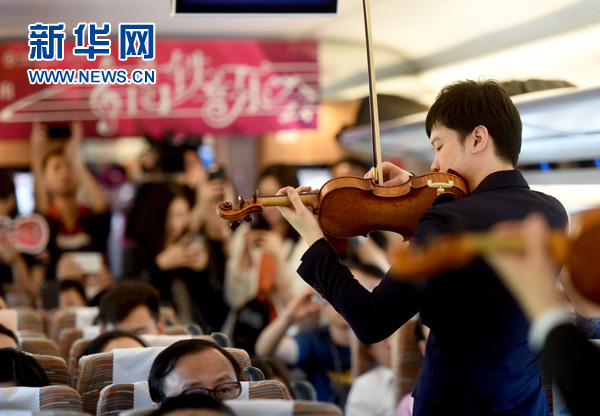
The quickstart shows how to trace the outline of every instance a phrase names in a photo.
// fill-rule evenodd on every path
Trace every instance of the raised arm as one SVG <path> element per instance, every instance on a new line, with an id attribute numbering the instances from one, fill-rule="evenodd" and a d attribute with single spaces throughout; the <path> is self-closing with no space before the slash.
<path id="1" fill-rule="evenodd" d="M 95 213 L 105 213 L 108 209 L 108 204 L 97 180 L 87 168 L 81 159 L 79 153 L 79 149 L 83 135 L 83 126 L 81 122 L 77 121 L 71 124 L 71 136 L 65 148 L 65 156 L 71 165 L 73 172 L 79 180 L 90 199 L 92 211 Z"/>
<path id="2" fill-rule="evenodd" d="M 47 193 L 43 177 L 43 164 L 44 152 L 47 151 L 48 133 L 46 126 L 38 122 L 34 122 L 32 126 L 32 130 L 30 138 L 31 164 L 31 170 L 34 176 L 34 187 L 35 211 L 45 216 L 48 212 L 50 203 L 48 193 Z"/>
<path id="3" fill-rule="evenodd" d="M 319 309 L 318 304 L 314 303 L 312 297 L 317 294 L 312 288 L 307 287 L 291 301 L 277 318 L 264 328 L 257 340 L 255 346 L 255 351 L 257 355 L 266 357 L 270 356 L 274 356 L 290 365 L 297 365 L 298 357 L 298 345 L 294 339 L 285 335 L 290 326 L 311 314 L 316 313 Z"/>

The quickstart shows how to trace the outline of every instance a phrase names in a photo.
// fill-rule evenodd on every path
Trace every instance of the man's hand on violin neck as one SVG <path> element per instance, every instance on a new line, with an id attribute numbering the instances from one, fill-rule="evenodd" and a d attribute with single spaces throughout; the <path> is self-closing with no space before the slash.
<path id="1" fill-rule="evenodd" d="M 381 164 L 383 176 L 383 185 L 387 185 L 391 186 L 403 184 L 403 183 L 407 182 L 412 174 L 409 172 L 397 166 L 390 162 L 385 161 Z M 369 180 L 374 178 L 374 172 L 375 168 L 373 168 L 363 176 Z"/>
<path id="2" fill-rule="evenodd" d="M 293 205 L 292 207 L 277 207 L 285 218 L 303 238 L 309 246 L 325 236 L 318 224 L 316 217 L 311 210 L 304 205 L 300 198 L 299 193 L 311 192 L 311 188 L 307 186 L 301 186 L 297 188 L 287 187 L 278 190 L 277 195 L 287 195 Z"/>

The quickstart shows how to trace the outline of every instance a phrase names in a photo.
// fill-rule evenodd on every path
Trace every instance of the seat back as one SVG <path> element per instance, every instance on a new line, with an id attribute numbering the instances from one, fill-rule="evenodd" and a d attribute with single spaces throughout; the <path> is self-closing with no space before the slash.
<path id="1" fill-rule="evenodd" d="M 116 416 L 121 412 L 133 409 L 142 409 L 150 407 L 152 404 L 147 381 L 132 383 L 118 383 L 109 385 L 102 389 L 97 406 L 97 416 Z M 289 393 L 283 383 L 275 380 L 266 380 L 255 382 L 242 382 L 242 393 L 239 399 L 226 402 L 229 403 L 240 401 L 255 400 L 278 399 L 284 401 L 290 401 Z M 342 414 L 340 413 L 330 413 L 333 414 Z"/>
<path id="2" fill-rule="evenodd" d="M 48 338 L 44 337 L 30 337 L 25 338 L 20 338 L 20 346 L 23 351 L 33 354 L 37 354 L 54 356 L 59 357 L 61 356 L 59 352 L 57 344 L 52 340 Z"/>
<path id="3" fill-rule="evenodd" d="M 237 400 L 227 401 L 225 404 L 233 410 L 237 416 L 253 416 L 257 415 L 266 416 L 270 415 L 283 416 L 303 416 L 320 415 L 343 416 L 344 414 L 341 408 L 332 403 L 324 402 L 299 400 L 289 401 L 278 399 L 258 399 L 260 400 L 246 401 Z M 152 408 L 146 408 L 144 409 L 135 409 L 123 412 L 119 416 L 148 416 L 156 409 Z"/>
<path id="4" fill-rule="evenodd" d="M 247 375 L 243 371 L 246 367 L 251 367 L 251 360 L 247 351 L 239 348 L 228 347 L 224 348 L 236 359 L 242 371 L 240 378 L 241 381 L 250 381 Z"/>
<path id="5" fill-rule="evenodd" d="M 140 409 L 152 407 L 152 400 L 150 397 L 149 389 L 147 380 L 134 383 L 122 383 L 112 384 L 102 389 L 97 406 L 97 416 L 117 416 L 120 412 L 135 409 Z"/>
<path id="6" fill-rule="evenodd" d="M 71 379 L 66 362 L 60 357 L 36 354 L 32 355 L 40 365 L 46 374 L 50 385 L 63 385 L 71 387 Z"/>
<path id="7" fill-rule="evenodd" d="M 26 410 L 34 412 L 55 410 L 68 411 L 75 411 L 82 412 L 82 403 L 79 395 L 73 388 L 66 386 L 47 386 L 45 387 L 9 387 L 0 389 L 0 403 L 2 403 L 2 409 L 22 410 Z"/>
<path id="8" fill-rule="evenodd" d="M 139 381 L 147 380 L 150 369 L 154 360 L 165 347 L 149 347 L 147 348 L 139 348 L 121 349 L 111 352 L 88 355 L 81 358 L 79 364 L 79 375 L 77 385 L 77 389 L 81 396 L 84 411 L 95 415 L 100 393 L 103 388 L 114 383 L 133 383 Z"/>
<path id="9" fill-rule="evenodd" d="M 9 291 L 5 293 L 5 298 L 8 308 L 35 308 L 35 302 L 32 296 L 22 291 Z"/>
<path id="10" fill-rule="evenodd" d="M 75 341 L 83 337 L 83 331 L 82 329 L 71 327 L 73 328 L 65 328 L 61 330 L 58 336 L 57 344 L 61 355 L 67 361 L 71 347 Z"/>
<path id="11" fill-rule="evenodd" d="M 396 377 L 397 397 L 399 399 L 410 393 L 415 389 L 423 362 L 423 355 L 419 349 L 415 333 L 415 328 L 418 322 L 417 318 L 413 317 L 402 326 L 393 336 L 395 338 L 392 350 L 392 360 L 394 368 L 394 373 Z"/>
<path id="12" fill-rule="evenodd" d="M 277 380 L 261 380 L 263 381 L 247 382 L 242 384 L 248 384 L 248 393 L 247 400 L 268 399 L 278 399 L 291 400 L 291 397 L 285 385 L 281 382 Z"/>
<path id="13" fill-rule="evenodd" d="M 36 310 L 29 308 L 24 308 L 20 309 L 17 309 L 17 322 L 18 330 L 22 333 L 38 333 L 45 334 L 45 330 L 44 321 L 40 315 Z"/>
<path id="14" fill-rule="evenodd" d="M 71 385 L 76 388 L 79 372 L 79 361 L 83 354 L 87 345 L 93 340 L 90 338 L 80 338 L 74 341 L 70 349 L 68 357 L 67 362 L 71 376 Z"/>
<path id="15" fill-rule="evenodd" d="M 301 400 L 292 401 L 279 399 L 260 399 L 256 400 L 246 401 L 235 400 L 226 402 L 227 406 L 231 408 L 237 416 L 249 416 L 259 414 L 262 416 L 299 416 L 322 415 L 343 416 L 343 410 L 333 403 Z"/>
<path id="16" fill-rule="evenodd" d="M 58 341 L 60 331 L 66 328 L 75 328 L 82 329 L 85 327 L 92 325 L 95 318 L 98 314 L 99 309 L 96 307 L 71 307 L 56 311 L 50 316 L 48 324 L 48 334 L 51 339 Z"/>

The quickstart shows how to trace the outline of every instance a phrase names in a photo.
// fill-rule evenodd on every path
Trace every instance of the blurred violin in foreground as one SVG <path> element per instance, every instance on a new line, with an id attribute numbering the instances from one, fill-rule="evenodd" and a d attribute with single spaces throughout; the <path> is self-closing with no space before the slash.
<path id="1" fill-rule="evenodd" d="M 466 266 L 477 256 L 482 256 L 499 250 L 516 252 L 523 251 L 525 247 L 522 239 L 514 236 L 498 237 L 488 233 L 478 233 L 466 232 L 461 234 L 440 236 L 425 247 L 419 249 L 409 248 L 397 251 L 394 256 L 394 265 L 389 274 L 402 281 L 416 281 L 434 277 L 445 271 L 460 269 Z M 564 264 L 568 269 L 574 286 L 581 294 L 600 304 L 600 217 L 600 209 L 587 210 L 575 219 L 570 237 L 561 231 L 553 231 L 549 236 L 548 246 L 553 259 L 559 264 Z"/>
<path id="2" fill-rule="evenodd" d="M 319 225 L 324 232 L 332 237 L 347 238 L 362 235 L 366 236 L 369 232 L 377 230 L 393 231 L 401 234 L 406 240 L 411 237 L 422 214 L 434 203 L 463 198 L 469 193 L 466 182 L 458 176 L 448 173 L 431 173 L 419 176 L 413 176 L 405 183 L 393 186 L 377 185 L 371 179 L 349 176 L 335 178 L 325 183 L 319 192 L 299 194 L 303 204 L 311 207 L 317 216 Z M 230 202 L 220 202 L 217 207 L 217 214 L 227 220 L 232 221 L 234 228 L 242 220 L 251 221 L 251 214 L 260 213 L 264 207 L 275 206 L 291 206 L 288 196 L 261 196 L 255 191 L 253 198 L 245 199 L 240 196 L 235 206 Z"/>

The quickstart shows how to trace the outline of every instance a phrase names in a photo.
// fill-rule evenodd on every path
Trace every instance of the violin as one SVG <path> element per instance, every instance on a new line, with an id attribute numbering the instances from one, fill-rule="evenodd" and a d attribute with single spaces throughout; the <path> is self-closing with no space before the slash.
<path id="1" fill-rule="evenodd" d="M 400 233 L 406 240 L 410 239 L 422 214 L 434 203 L 462 198 L 469 194 L 466 182 L 458 176 L 451 173 L 433 173 L 409 178 L 408 182 L 395 186 L 386 186 L 381 183 L 383 179 L 378 114 L 373 63 L 371 40 L 369 0 L 363 0 L 363 6 L 368 64 L 371 128 L 373 142 L 374 180 L 350 176 L 335 178 L 325 183 L 319 192 L 299 194 L 304 204 L 310 206 L 318 217 L 318 222 L 324 233 L 332 237 L 347 238 L 361 235 L 366 236 L 370 231 L 385 230 Z M 259 197 L 256 190 L 252 199 L 238 198 L 238 204 L 234 207 L 232 203 L 227 201 L 219 203 L 217 207 L 217 214 L 230 222 L 233 228 L 238 226 L 242 218 L 250 223 L 252 214 L 261 212 L 264 206 L 291 206 L 288 196 L 277 196 Z"/>
<path id="2" fill-rule="evenodd" d="M 476 257 L 499 251 L 523 252 L 524 244 L 522 239 L 514 236 L 506 237 L 498 237 L 488 233 L 465 232 L 461 234 L 440 236 L 425 247 L 417 250 L 410 248 L 398 250 L 394 255 L 394 264 L 390 272 L 392 276 L 406 282 L 411 282 L 434 277 L 445 271 L 460 269 L 469 264 Z M 569 271 L 573 285 L 585 297 L 600 304 L 600 287 L 598 279 L 598 270 L 600 270 L 600 258 L 597 247 L 600 236 L 600 208 L 586 211 L 574 220 L 570 236 L 560 231 L 551 232 L 548 243 L 550 254 L 557 264 L 564 264 Z"/>
<path id="3" fill-rule="evenodd" d="M 300 194 L 301 201 L 306 205 L 311 207 L 321 228 L 327 235 L 338 238 L 348 238 L 361 235 L 366 236 L 369 232 L 377 230 L 398 232 L 407 240 L 411 237 L 422 214 L 434 203 L 463 198 L 469 193 L 466 182 L 458 176 L 450 173 L 430 173 L 424 175 L 410 177 L 408 181 L 400 185 L 393 186 L 377 185 L 371 179 L 349 176 L 335 178 L 325 183 L 318 192 Z M 260 213 L 264 207 L 275 206 L 291 206 L 288 196 L 259 196 L 256 190 L 252 199 L 238 198 L 238 203 L 235 207 L 228 201 L 217 204 L 217 212 L 219 216 L 232 222 L 234 227 L 238 225 L 241 219 L 251 222 L 251 214 Z"/>

